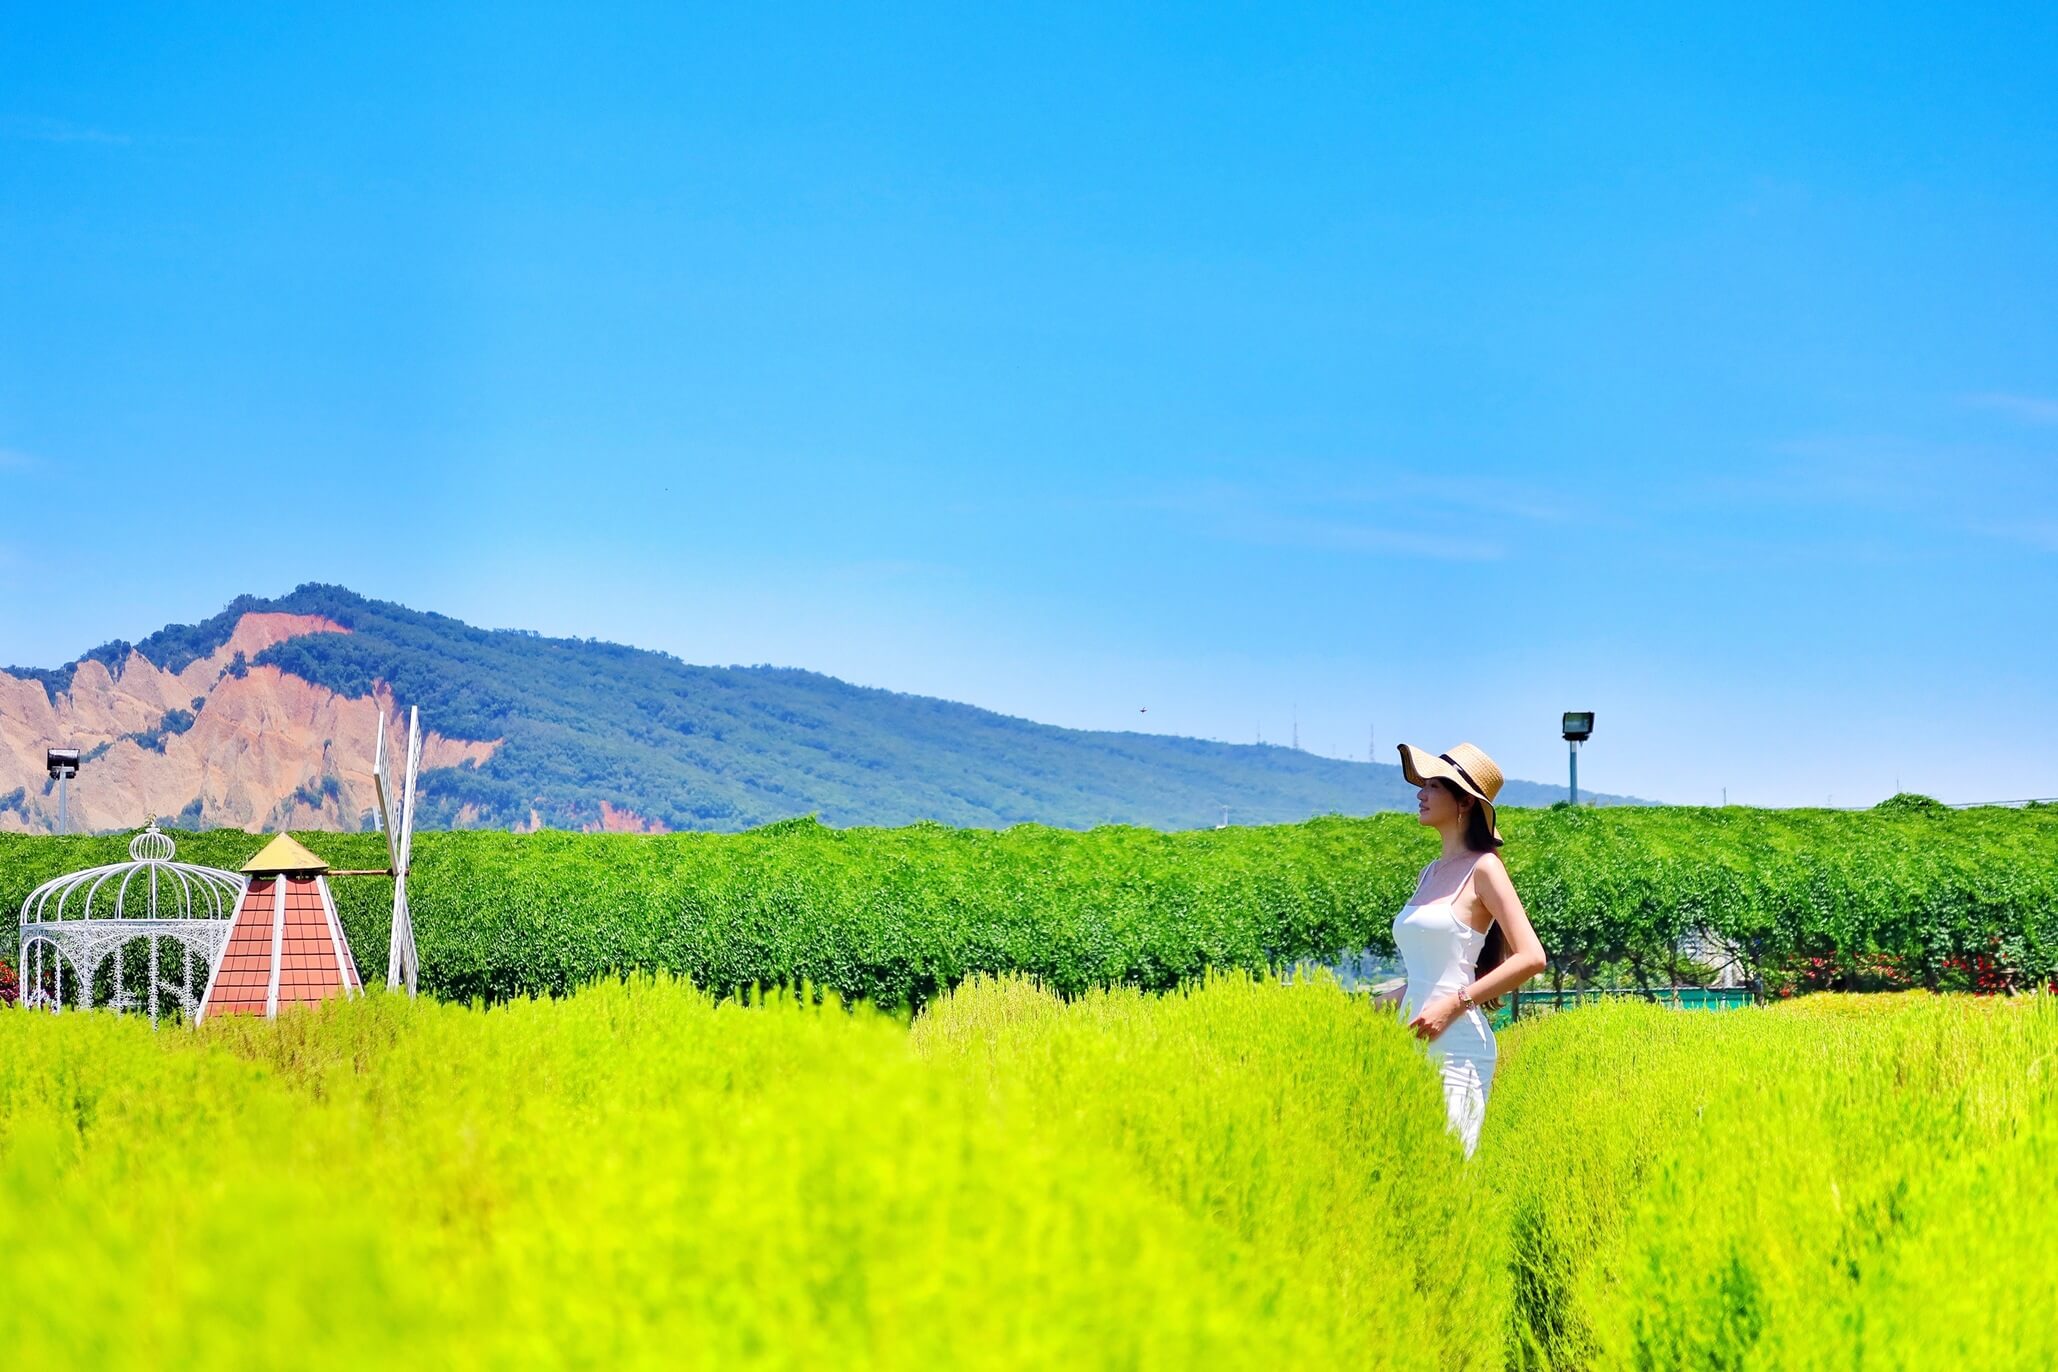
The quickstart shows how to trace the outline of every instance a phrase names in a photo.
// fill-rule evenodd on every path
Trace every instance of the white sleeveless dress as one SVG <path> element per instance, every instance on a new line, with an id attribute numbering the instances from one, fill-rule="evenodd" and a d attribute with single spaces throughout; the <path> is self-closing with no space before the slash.
<path id="1" fill-rule="evenodd" d="M 1477 867 L 1479 853 L 1453 893 L 1433 901 L 1403 905 L 1391 931 L 1407 969 L 1407 986 L 1398 1015 L 1406 1024 L 1429 999 L 1444 992 L 1455 994 L 1471 983 L 1486 935 L 1470 927 L 1456 914 L 1455 903 Z M 1496 1044 L 1483 1009 L 1462 1010 L 1439 1035 L 1423 1046 L 1440 1067 L 1450 1128 L 1460 1136 L 1468 1159 L 1475 1150 L 1494 1071 Z"/>

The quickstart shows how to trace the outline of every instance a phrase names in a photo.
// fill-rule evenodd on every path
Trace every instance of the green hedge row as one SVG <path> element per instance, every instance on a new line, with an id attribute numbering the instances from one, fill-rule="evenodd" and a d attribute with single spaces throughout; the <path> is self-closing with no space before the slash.
<path id="1" fill-rule="evenodd" d="M 1254 968 L 1361 947 L 1391 952 L 1390 924 L 1436 842 L 1410 815 L 1384 814 L 1290 825 L 1171 833 L 1117 826 L 1082 832 L 1023 825 L 1003 831 L 932 826 L 838 830 L 795 819 L 739 835 L 420 834 L 411 891 L 427 987 L 457 999 L 561 992 L 612 970 L 669 968 L 717 991 L 800 978 L 885 1005 L 916 1006 L 975 972 L 1027 972 L 1066 992 L 1113 982 L 1165 988 L 1210 966 Z M 1751 976 L 1821 985 L 2033 985 L 2058 978 L 2058 808 L 1848 812 L 1687 807 L 1576 809 L 1504 810 L 1505 859 L 1553 962 L 1570 977 L 1622 963 L 1661 981 L 1675 941 L 1688 929 L 1705 928 L 1736 944 Z M 121 858 L 126 839 L 0 836 L 0 908 L 10 922 L 34 884 L 59 872 Z M 362 967 L 383 970 L 390 896 L 382 878 L 338 879 L 338 904 Z M 262 840 L 229 830 L 180 837 L 180 859 L 236 868 Z M 383 841 L 374 835 L 303 834 L 302 840 L 337 868 L 383 865 Z"/>

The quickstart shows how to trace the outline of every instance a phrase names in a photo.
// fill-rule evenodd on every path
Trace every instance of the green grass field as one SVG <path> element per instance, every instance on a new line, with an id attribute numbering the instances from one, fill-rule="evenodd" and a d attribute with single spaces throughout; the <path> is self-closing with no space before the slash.
<path id="1" fill-rule="evenodd" d="M 7 1347 L 16 1366 L 200 1365 L 715 1366 L 2046 1367 L 2058 1360 L 2045 1276 L 2058 1262 L 2058 999 L 1931 996 L 1809 997 L 1773 1008 L 1697 1015 L 1626 1003 L 1561 1014 L 1508 1031 L 1480 1152 L 1468 1163 L 1446 1131 L 1431 1067 L 1396 1021 L 1328 984 L 1288 986 L 1231 975 L 1168 996 L 1123 989 L 1062 1001 L 1020 981 L 972 980 L 909 1023 L 864 1009 L 721 1001 L 670 978 L 600 983 L 567 998 L 476 1008 L 376 996 L 282 1019 L 153 1032 L 133 1018 L 0 1011 L 0 1278 L 13 1300 Z"/>

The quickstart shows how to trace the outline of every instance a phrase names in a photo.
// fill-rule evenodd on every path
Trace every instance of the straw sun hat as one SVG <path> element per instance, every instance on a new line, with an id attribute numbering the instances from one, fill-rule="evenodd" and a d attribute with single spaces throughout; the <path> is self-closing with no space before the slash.
<path id="1" fill-rule="evenodd" d="M 1444 753 L 1432 755 L 1412 745 L 1403 743 L 1398 745 L 1403 773 L 1411 783 L 1421 786 L 1436 778 L 1447 779 L 1482 804 L 1495 840 L 1502 841 L 1495 822 L 1494 799 L 1503 784 L 1502 770 L 1486 753 L 1471 743 L 1460 743 Z"/>

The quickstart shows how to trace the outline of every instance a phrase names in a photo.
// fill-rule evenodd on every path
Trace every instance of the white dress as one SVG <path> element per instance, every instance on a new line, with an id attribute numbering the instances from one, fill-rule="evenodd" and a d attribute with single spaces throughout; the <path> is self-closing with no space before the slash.
<path id="1" fill-rule="evenodd" d="M 1462 881 L 1450 895 L 1424 903 L 1409 902 L 1396 917 L 1392 933 L 1407 969 L 1407 987 L 1398 1013 L 1405 1024 L 1433 997 L 1446 991 L 1454 995 L 1472 982 L 1486 935 L 1465 923 L 1456 912 L 1455 901 L 1469 883 L 1481 854 L 1476 854 Z M 1450 1127 L 1462 1140 L 1468 1159 L 1476 1147 L 1495 1066 L 1496 1046 L 1483 1009 L 1462 1010 L 1440 1035 L 1423 1045 L 1431 1057 L 1439 1062 Z"/>

